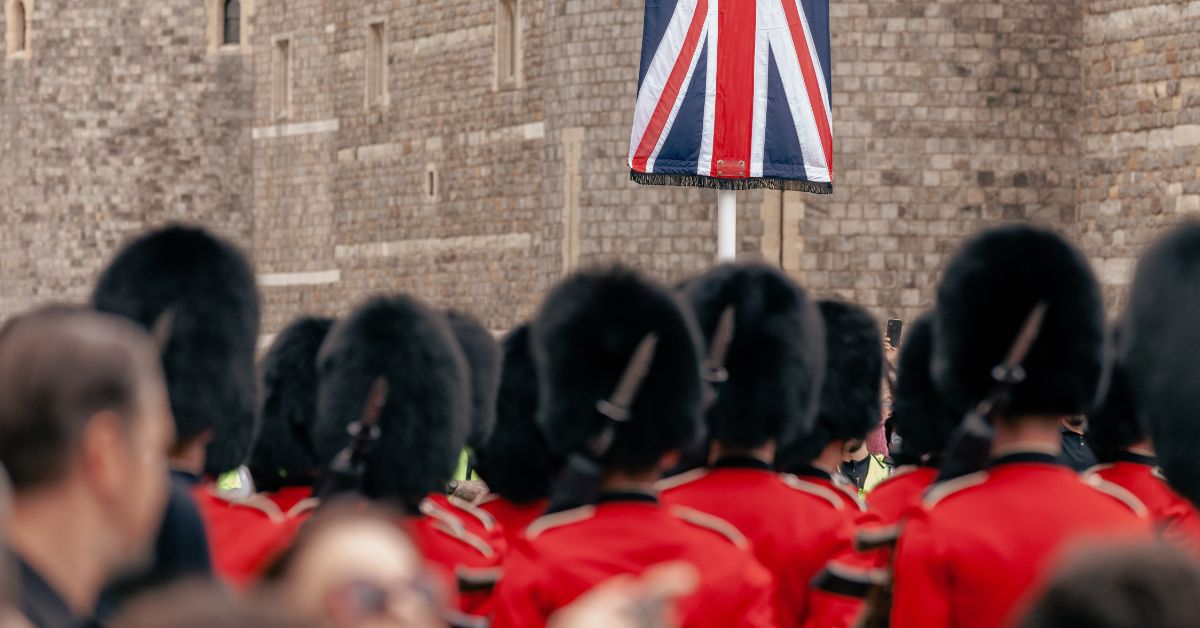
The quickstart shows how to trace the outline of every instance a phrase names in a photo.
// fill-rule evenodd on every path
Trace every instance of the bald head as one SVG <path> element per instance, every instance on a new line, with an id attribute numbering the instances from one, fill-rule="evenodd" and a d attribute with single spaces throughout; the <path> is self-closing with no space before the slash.
<path id="1" fill-rule="evenodd" d="M 157 350 L 151 338 L 132 324 L 115 317 L 77 307 L 53 306 L 16 317 L 0 330 L 0 457 L 7 467 L 17 495 L 50 484 L 61 478 L 70 468 L 88 420 L 100 413 L 111 413 L 128 423 L 139 415 L 147 393 L 163 387 Z"/>

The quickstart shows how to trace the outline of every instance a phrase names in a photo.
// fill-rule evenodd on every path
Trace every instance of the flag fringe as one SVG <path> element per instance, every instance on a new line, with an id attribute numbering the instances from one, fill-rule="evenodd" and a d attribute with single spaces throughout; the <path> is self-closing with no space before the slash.
<path id="1" fill-rule="evenodd" d="M 631 181 L 644 185 L 679 186 L 726 190 L 770 189 L 774 190 L 797 191 L 815 194 L 831 194 L 833 190 L 832 183 L 814 182 L 798 180 L 763 178 L 732 179 L 693 175 L 644 173 L 631 170 Z"/>

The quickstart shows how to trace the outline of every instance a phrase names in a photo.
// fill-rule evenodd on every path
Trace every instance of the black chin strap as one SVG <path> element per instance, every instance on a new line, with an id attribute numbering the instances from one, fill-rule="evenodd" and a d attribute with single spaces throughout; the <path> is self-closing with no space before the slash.
<path id="1" fill-rule="evenodd" d="M 631 406 L 648 374 L 655 355 L 658 338 L 657 334 L 650 333 L 640 341 L 610 397 L 597 402 L 595 410 L 603 418 L 600 427 L 582 443 L 578 450 L 568 455 L 565 466 L 551 494 L 547 514 L 558 512 L 596 503 L 603 474 L 603 465 L 615 440 L 618 426 L 629 422 L 632 417 Z"/>

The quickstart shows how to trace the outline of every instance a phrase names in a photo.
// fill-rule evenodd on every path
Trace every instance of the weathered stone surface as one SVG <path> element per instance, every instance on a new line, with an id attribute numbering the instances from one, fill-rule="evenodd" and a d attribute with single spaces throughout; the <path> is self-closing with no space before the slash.
<path id="1" fill-rule="evenodd" d="M 715 198 L 711 191 L 639 187 L 629 182 L 625 163 L 641 40 L 642 0 L 520 0 L 522 68 L 515 84 L 497 85 L 495 0 L 243 0 L 245 46 L 214 45 L 210 12 L 220 1 L 35 0 L 29 58 L 5 60 L 0 73 L 0 317 L 44 301 L 83 299 L 98 269 L 124 239 L 143 228 L 173 220 L 200 222 L 237 240 L 252 253 L 260 274 L 268 335 L 300 312 L 342 313 L 373 292 L 410 291 L 436 304 L 473 310 L 492 329 L 503 330 L 532 314 L 542 293 L 567 270 L 617 260 L 674 281 L 712 264 Z M 988 224 L 1022 219 L 1051 226 L 1078 240 L 1093 260 L 1111 307 L 1119 307 L 1138 253 L 1154 235 L 1200 210 L 1200 0 L 839 0 L 832 3 L 836 191 L 830 198 L 777 192 L 739 193 L 739 254 L 777 263 L 821 296 L 856 300 L 885 317 L 911 318 L 930 305 L 940 270 L 961 239 Z M 386 105 L 366 106 L 367 29 L 382 21 L 387 42 Z M 291 92 L 289 115 L 279 119 L 272 104 L 275 48 L 280 38 L 289 41 Z"/>

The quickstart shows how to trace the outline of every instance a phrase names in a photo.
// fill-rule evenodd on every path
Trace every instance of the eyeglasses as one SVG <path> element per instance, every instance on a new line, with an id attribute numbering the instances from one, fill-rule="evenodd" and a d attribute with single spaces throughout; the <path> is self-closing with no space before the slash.
<path id="1" fill-rule="evenodd" d="M 414 622 L 436 606 L 437 597 L 431 586 L 419 579 L 398 580 L 386 585 L 366 579 L 352 579 L 338 586 L 327 594 L 326 606 L 335 625 L 348 628 L 368 621 L 389 619 L 394 616 L 398 625 L 405 625 L 409 622 Z"/>

